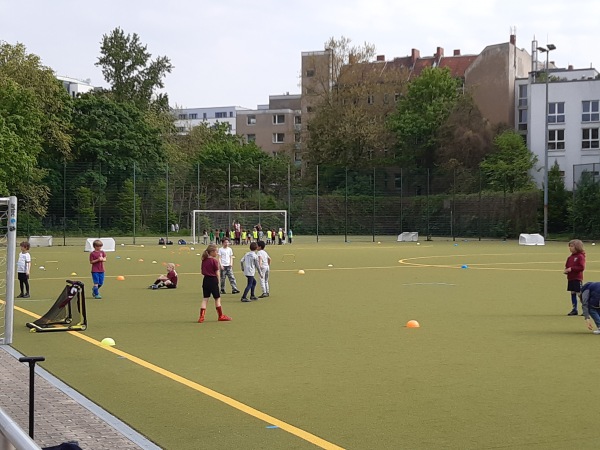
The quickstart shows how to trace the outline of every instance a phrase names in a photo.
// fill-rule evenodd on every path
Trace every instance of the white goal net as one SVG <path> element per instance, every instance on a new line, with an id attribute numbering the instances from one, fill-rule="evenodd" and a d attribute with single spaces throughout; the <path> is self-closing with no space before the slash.
<path id="1" fill-rule="evenodd" d="M 194 210 L 192 213 L 192 241 L 195 245 L 204 243 L 204 235 L 206 231 L 210 238 L 211 232 L 215 239 L 223 232 L 228 239 L 232 231 L 239 229 L 241 232 L 252 233 L 255 226 L 259 225 L 265 237 L 268 229 L 278 233 L 281 228 L 284 238 L 287 231 L 287 219 L 288 215 L 287 210 Z"/>
<path id="2" fill-rule="evenodd" d="M 12 343 L 13 327 L 14 291 L 15 263 L 16 253 L 17 213 L 17 198 L 13 196 L 11 197 L 0 198 L 0 273 L 5 274 L 0 279 L 0 344 L 6 345 Z"/>

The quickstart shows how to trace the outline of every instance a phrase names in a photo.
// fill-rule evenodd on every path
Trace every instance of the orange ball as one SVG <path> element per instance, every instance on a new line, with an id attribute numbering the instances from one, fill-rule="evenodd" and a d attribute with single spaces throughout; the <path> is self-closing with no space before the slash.
<path id="1" fill-rule="evenodd" d="M 116 277 L 116 280 L 122 281 L 125 280 L 125 277 L 121 275 L 120 275 Z"/>
<path id="2" fill-rule="evenodd" d="M 415 320 L 411 320 L 407 322 L 406 327 L 409 328 L 419 328 L 420 326 L 419 322 Z"/>

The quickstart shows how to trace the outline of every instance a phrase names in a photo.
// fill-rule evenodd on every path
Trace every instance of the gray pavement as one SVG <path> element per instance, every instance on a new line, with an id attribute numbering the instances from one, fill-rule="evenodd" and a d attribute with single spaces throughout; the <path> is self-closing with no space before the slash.
<path id="1" fill-rule="evenodd" d="M 36 364 L 35 394 L 34 439 L 40 447 L 54 446 L 67 441 L 76 441 L 83 450 L 113 450 L 117 449 L 134 450 L 140 449 L 149 450 L 160 450 L 160 448 L 116 418 L 62 382 Z M 0 406 L 27 434 L 29 430 L 29 365 L 18 360 L 22 355 L 8 345 L 0 345 Z"/>

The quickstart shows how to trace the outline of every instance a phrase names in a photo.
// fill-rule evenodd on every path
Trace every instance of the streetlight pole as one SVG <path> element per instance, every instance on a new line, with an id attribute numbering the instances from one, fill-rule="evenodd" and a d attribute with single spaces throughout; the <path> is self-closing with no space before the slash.
<path id="1" fill-rule="evenodd" d="M 546 47 L 538 47 L 537 49 L 543 53 L 546 53 L 546 69 L 545 92 L 545 128 L 544 151 L 544 177 L 543 181 L 544 207 L 543 227 L 544 239 L 548 239 L 548 156 L 549 126 L 549 122 L 548 118 L 549 114 L 549 55 L 550 51 L 555 50 L 556 46 L 548 43 Z"/>

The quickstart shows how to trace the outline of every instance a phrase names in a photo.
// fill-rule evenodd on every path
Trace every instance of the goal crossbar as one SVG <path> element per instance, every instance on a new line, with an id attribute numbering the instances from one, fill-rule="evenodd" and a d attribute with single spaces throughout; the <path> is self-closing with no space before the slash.
<path id="1" fill-rule="evenodd" d="M 204 214 L 208 215 L 211 214 L 229 214 L 232 218 L 237 219 L 236 215 L 245 214 L 254 214 L 259 216 L 262 214 L 279 214 L 283 215 L 282 228 L 287 230 L 288 226 L 288 210 L 260 210 L 195 210 L 191 211 L 192 219 L 192 242 L 196 245 L 199 241 L 199 237 L 196 231 L 196 220 L 199 215 Z M 233 224 L 228 223 L 228 227 Z"/>

